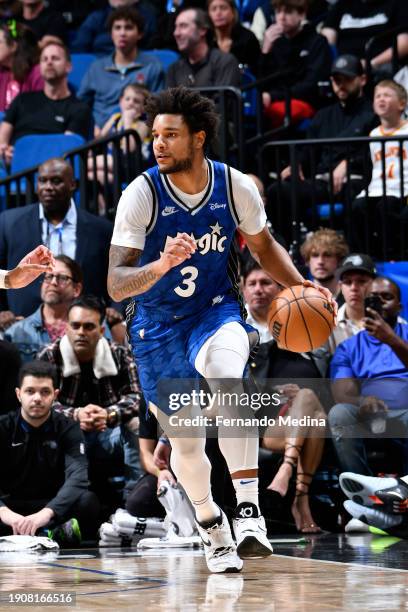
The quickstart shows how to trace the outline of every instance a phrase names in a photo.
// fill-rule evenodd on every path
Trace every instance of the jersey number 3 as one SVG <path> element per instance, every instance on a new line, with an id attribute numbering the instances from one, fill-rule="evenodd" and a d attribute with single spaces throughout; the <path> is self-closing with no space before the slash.
<path id="1" fill-rule="evenodd" d="M 198 269 L 193 266 L 186 266 L 179 271 L 183 277 L 183 281 L 180 286 L 178 286 L 174 289 L 175 293 L 181 297 L 186 298 L 192 296 L 196 288 L 195 281 L 198 275 Z"/>

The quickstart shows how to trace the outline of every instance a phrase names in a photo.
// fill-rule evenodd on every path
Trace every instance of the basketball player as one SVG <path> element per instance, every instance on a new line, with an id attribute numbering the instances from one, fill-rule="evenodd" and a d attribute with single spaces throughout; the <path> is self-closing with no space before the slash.
<path id="1" fill-rule="evenodd" d="M 51 252 L 47 247 L 40 245 L 26 255 L 13 270 L 0 270 L 0 288 L 7 289 L 15 289 L 24 287 L 32 282 L 43 273 L 51 271 L 54 263 L 54 258 Z"/>
<path id="2" fill-rule="evenodd" d="M 291 261 L 288 254 L 271 236 L 266 226 L 266 217 L 260 196 L 252 180 L 236 170 L 206 158 L 204 150 L 217 134 L 218 118 L 213 102 L 184 86 L 164 91 L 148 99 L 146 110 L 153 137 L 153 148 L 157 165 L 136 178 L 124 192 L 118 206 L 110 254 L 108 289 L 112 298 L 118 301 L 135 296 L 129 326 L 132 348 L 146 400 L 159 419 L 161 414 L 174 414 L 169 407 L 160 403 L 157 388 L 159 379 L 206 377 L 211 389 L 213 379 L 242 379 L 250 351 L 248 332 L 254 330 L 243 321 L 239 302 L 235 262 L 230 248 L 236 228 L 240 230 L 254 256 L 276 281 L 285 286 L 306 283 Z M 268 557 L 272 552 L 258 504 L 258 439 L 245 430 L 233 438 L 219 434 L 219 444 L 232 477 L 238 503 L 233 524 L 237 545 L 233 541 L 227 518 L 213 500 L 210 487 L 210 464 L 205 452 L 205 427 L 199 436 L 186 428 L 183 438 L 167 430 L 172 446 L 171 467 L 193 503 L 199 532 L 203 540 L 208 568 L 213 572 L 236 572 L 242 569 L 242 558 Z M 197 414 L 200 407 L 191 406 L 191 415 Z M 331 300 L 329 292 L 322 290 L 326 298 Z"/>

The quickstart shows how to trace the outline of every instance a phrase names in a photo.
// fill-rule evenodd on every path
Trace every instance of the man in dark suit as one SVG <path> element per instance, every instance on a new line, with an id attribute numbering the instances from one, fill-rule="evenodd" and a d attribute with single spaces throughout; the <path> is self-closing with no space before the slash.
<path id="1" fill-rule="evenodd" d="M 26 253 L 41 244 L 45 244 L 55 255 L 66 254 L 81 265 L 84 275 L 84 292 L 107 298 L 106 284 L 109 246 L 113 227 L 110 222 L 76 207 L 72 197 L 76 187 L 72 166 L 63 159 L 55 158 L 45 162 L 39 167 L 37 189 L 39 203 L 5 211 L 0 214 L 0 268 L 9 269 L 14 268 Z M 28 316 L 40 305 L 40 279 L 26 287 L 17 291 L 11 289 L 7 292 L 0 292 L 0 306 L 1 310 L 10 309 L 15 315 Z"/>

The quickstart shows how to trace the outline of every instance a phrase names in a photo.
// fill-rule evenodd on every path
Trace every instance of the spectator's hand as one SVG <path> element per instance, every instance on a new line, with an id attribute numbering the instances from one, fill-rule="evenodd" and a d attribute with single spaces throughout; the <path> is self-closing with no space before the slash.
<path id="1" fill-rule="evenodd" d="M 131 128 L 133 123 L 137 120 L 138 116 L 138 113 L 136 109 L 127 109 L 122 113 L 123 125 L 125 129 L 127 129 Z"/>
<path id="2" fill-rule="evenodd" d="M 17 524 L 25 517 L 15 512 L 14 512 L 5 506 L 0 507 L 0 520 L 6 525 L 10 526 L 13 530 L 13 535 L 18 535 Z"/>
<path id="3" fill-rule="evenodd" d="M 389 324 L 374 310 L 370 308 L 367 308 L 367 311 L 370 315 L 370 317 L 365 317 L 363 320 L 364 329 L 368 330 L 368 333 L 377 339 L 386 344 L 390 344 L 395 338 L 395 333 Z"/>
<path id="4" fill-rule="evenodd" d="M 333 193 L 336 194 L 340 192 L 343 186 L 347 173 L 347 164 L 346 160 L 342 160 L 336 167 L 333 172 Z"/>
<path id="5" fill-rule="evenodd" d="M 99 410 L 103 410 L 107 416 L 105 409 L 100 409 L 100 407 L 89 404 L 88 406 L 82 407 L 78 410 L 77 419 L 80 423 L 80 427 L 82 430 L 87 432 L 92 431 L 103 431 L 106 427 L 106 416 L 104 426 L 101 420 L 94 422 Z M 93 409 L 96 408 L 97 412 Z"/>
<path id="6" fill-rule="evenodd" d="M 285 180 L 291 177 L 291 166 L 286 166 L 282 171 L 280 176 L 281 180 Z M 300 180 L 303 181 L 305 180 L 304 174 L 301 166 L 299 166 L 298 171 Z"/>
<path id="7" fill-rule="evenodd" d="M 321 292 L 333 308 L 334 318 L 334 324 L 337 325 L 337 315 L 338 307 L 337 303 L 333 298 L 333 296 L 329 289 L 316 284 L 309 280 L 304 280 L 302 284 L 306 287 L 312 287 Z"/>
<path id="8" fill-rule="evenodd" d="M 277 23 L 273 23 L 265 30 L 262 48 L 262 53 L 269 53 L 277 39 L 283 34 L 283 30 L 282 26 L 278 25 Z"/>
<path id="9" fill-rule="evenodd" d="M 38 42 L 38 46 L 41 51 L 46 45 L 55 43 L 55 44 L 59 45 L 64 44 L 64 43 L 60 37 L 53 35 L 49 34 L 45 34 Z"/>
<path id="10" fill-rule="evenodd" d="M 107 410 L 97 405 L 89 404 L 83 408 L 87 410 L 87 414 L 93 419 L 93 423 L 92 430 L 99 431 L 104 431 L 107 427 L 107 417 L 108 415 Z"/>
<path id="11" fill-rule="evenodd" d="M 262 92 L 262 103 L 264 108 L 267 109 L 270 105 L 272 100 L 271 99 L 271 95 L 267 92 Z"/>
<path id="12" fill-rule="evenodd" d="M 157 489 L 159 490 L 160 486 L 163 481 L 168 481 L 173 487 L 176 483 L 176 481 L 174 477 L 171 472 L 167 469 L 163 469 L 159 471 L 158 476 Z"/>
<path id="13" fill-rule="evenodd" d="M 170 463 L 171 446 L 159 441 L 154 451 L 153 456 L 153 460 L 155 464 L 160 470 L 167 469 Z"/>
<path id="14" fill-rule="evenodd" d="M 36 513 L 23 517 L 18 521 L 16 525 L 17 529 L 17 534 L 22 535 L 27 535 L 34 536 L 39 528 L 44 526 L 49 523 L 54 514 L 53 510 L 49 508 L 44 508 Z"/>
<path id="15" fill-rule="evenodd" d="M 47 247 L 40 245 L 26 255 L 19 263 L 17 267 L 7 273 L 7 279 L 10 287 L 15 289 L 24 287 L 33 281 L 43 273 L 52 271 L 55 264 L 55 260 L 53 255 Z"/>
<path id="16" fill-rule="evenodd" d="M 14 147 L 8 144 L 4 143 L 0 145 L 0 155 L 3 159 L 4 163 L 8 166 L 11 162 L 13 157 L 14 151 Z"/>
<path id="17" fill-rule="evenodd" d="M 366 396 L 362 401 L 360 405 L 359 414 L 360 418 L 363 420 L 373 414 L 379 412 L 387 412 L 388 408 L 386 404 L 381 400 L 373 396 Z"/>
<path id="18" fill-rule="evenodd" d="M 297 384 L 293 384 L 289 383 L 290 384 L 279 385 L 278 390 L 279 394 L 286 396 L 291 402 L 294 399 L 300 390 L 300 388 Z"/>
<path id="19" fill-rule="evenodd" d="M 4 155 L 6 163 L 9 165 L 11 164 L 13 158 L 14 152 L 14 146 L 10 145 L 8 145 Z"/>
<path id="20" fill-rule="evenodd" d="M 22 319 L 25 317 L 16 317 L 14 313 L 11 311 L 8 310 L 0 312 L 0 330 L 4 331 L 7 329 L 17 321 Z"/>

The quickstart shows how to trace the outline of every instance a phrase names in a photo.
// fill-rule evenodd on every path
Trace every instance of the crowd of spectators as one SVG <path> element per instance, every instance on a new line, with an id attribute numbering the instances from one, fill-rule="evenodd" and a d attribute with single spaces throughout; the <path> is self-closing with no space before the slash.
<path id="1" fill-rule="evenodd" d="M 12 162 L 15 141 L 26 134 L 77 133 L 87 141 L 132 128 L 146 145 L 150 135 L 142 115 L 146 96 L 167 86 L 241 87 L 245 71 L 261 79 L 262 106 L 267 128 L 283 126 L 289 94 L 292 125 L 308 119 L 307 139 L 406 136 L 407 91 L 393 79 L 390 41 L 374 46 L 369 70 L 364 46 L 371 36 L 408 22 L 405 0 L 339 0 L 335 3 L 300 0 L 251 1 L 217 0 L 161 3 L 157 0 L 94 0 L 86 3 L 32 0 L 0 0 L 0 111 L 5 112 L 0 128 L 0 152 L 6 168 Z M 54 158 L 39 165 L 36 183 L 38 202 L 0 212 L 0 268 L 11 268 L 37 244 L 46 244 L 56 256 L 55 270 L 23 289 L 0 292 L 0 413 L 1 461 L 0 480 L 0 529 L 29 535 L 61 526 L 76 535 L 75 517 L 85 537 L 96 538 L 96 528 L 119 504 L 133 515 L 162 517 L 163 511 L 155 495 L 163 480 L 175 484 L 169 461 L 171 450 L 167 440 L 159 437 L 156 420 L 147 418 L 137 372 L 126 339 L 122 304 L 110 304 L 106 291 L 107 259 L 113 224 L 76 206 L 74 168 L 64 159 Z M 332 462 L 336 468 L 367 474 L 388 469 L 385 455 L 380 467 L 370 462 L 370 447 L 362 440 L 370 435 L 381 450 L 385 431 L 401 451 L 401 473 L 407 473 L 404 433 L 407 421 L 408 327 L 401 315 L 401 290 L 393 280 L 376 274 L 375 262 L 385 241 L 389 258 L 393 257 L 400 225 L 408 220 L 406 205 L 408 190 L 408 145 L 378 142 L 357 142 L 302 150 L 296 177 L 289 161 L 276 170 L 277 181 L 267 175 L 264 201 L 272 232 L 279 231 L 289 243 L 293 221 L 288 213 L 295 186 L 301 221 L 310 225 L 310 206 L 330 200 L 351 201 L 356 221 L 349 245 L 341 230 L 314 227 L 299 249 L 311 279 L 331 291 L 340 306 L 337 326 L 326 344 L 312 353 L 295 354 L 278 348 L 267 327 L 267 311 L 280 287 L 246 255 L 242 271 L 242 290 L 250 323 L 260 331 L 261 345 L 249 368 L 260 387 L 265 379 L 280 379 L 279 394 L 286 399 L 283 415 L 322 421 L 333 440 L 327 442 L 310 427 L 262 433 L 260 464 L 262 488 L 261 501 L 266 518 L 284 516 L 285 501 L 290 497 L 288 519 L 300 533 L 316 533 L 327 526 L 323 510 L 313 504 L 314 475 Z M 223 483 L 226 467 L 213 439 L 206 448 L 213 466 L 217 502 L 228 505 L 230 493 Z M 87 171 L 103 185 L 115 180 L 112 150 L 106 156 L 89 157 Z M 95 56 L 75 93 L 69 82 L 73 53 L 91 53 Z M 402 76 L 408 52 L 408 29 L 395 33 Z M 372 250 L 365 252 L 361 229 L 374 210 Z M 180 57 L 166 69 L 153 49 L 175 50 Z M 329 82 L 333 98 L 322 96 L 321 81 Z M 367 89 L 367 71 L 376 76 L 375 89 Z M 366 297 L 377 298 L 377 310 L 366 305 Z M 381 221 L 387 218 L 389 236 L 385 238 Z M 98 201 L 100 213 L 108 207 Z M 367 159 L 373 168 L 367 176 Z M 15 454 L 9 445 L 21 447 Z"/>

